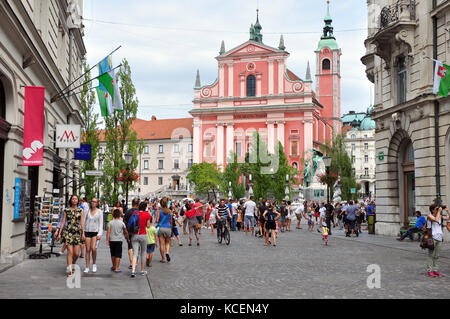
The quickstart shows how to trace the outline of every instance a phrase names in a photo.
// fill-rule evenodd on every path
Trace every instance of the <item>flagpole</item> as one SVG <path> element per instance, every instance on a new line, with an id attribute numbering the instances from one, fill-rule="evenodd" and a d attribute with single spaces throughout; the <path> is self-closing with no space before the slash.
<path id="1" fill-rule="evenodd" d="M 105 74 L 109 73 L 107 72 L 106 72 L 86 82 L 85 82 L 78 86 L 72 89 L 65 93 L 66 94 L 68 94 L 81 87 L 99 78 Z M 53 103 L 61 99 L 64 95 L 59 95 L 61 96 L 55 96 L 53 99 L 52 97 L 51 103 Z M 120 65 L 110 70 L 109 72 L 121 67 L 122 65 L 121 63 Z"/>
<path id="2" fill-rule="evenodd" d="M 51 102 L 52 103 L 56 101 L 61 95 L 65 94 L 64 91 L 70 87 L 73 84 L 84 76 L 95 68 L 103 59 L 102 59 L 87 71 L 84 73 L 78 78 L 72 82 L 67 86 L 59 92 L 56 95 L 52 97 Z M 109 57 L 121 48 L 121 45 L 118 47 L 105 57 Z M 68 93 L 72 90 L 68 90 L 70 91 L 65 93 Z M 89 83 L 88 81 L 87 83 Z"/>
<path id="3" fill-rule="evenodd" d="M 80 91 L 77 92 L 73 93 L 72 93 L 67 96 L 68 97 L 74 96 L 80 94 L 84 92 L 84 90 Z M 92 89 L 95 89 L 99 86 L 95 87 L 92 87 Z"/>

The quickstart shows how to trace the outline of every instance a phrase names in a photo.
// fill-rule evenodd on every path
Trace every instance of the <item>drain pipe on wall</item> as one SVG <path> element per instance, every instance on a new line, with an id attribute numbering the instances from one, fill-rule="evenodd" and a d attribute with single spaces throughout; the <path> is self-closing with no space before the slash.
<path id="1" fill-rule="evenodd" d="M 434 114 L 435 136 L 435 171 L 436 193 L 436 197 L 435 204 L 441 205 L 440 169 L 440 162 L 439 139 L 439 112 L 440 106 L 439 101 L 435 98 L 434 105 Z M 433 15 L 433 57 L 436 61 L 438 57 L 437 44 L 437 17 Z M 433 0 L 433 11 L 436 7 L 436 0 Z"/>

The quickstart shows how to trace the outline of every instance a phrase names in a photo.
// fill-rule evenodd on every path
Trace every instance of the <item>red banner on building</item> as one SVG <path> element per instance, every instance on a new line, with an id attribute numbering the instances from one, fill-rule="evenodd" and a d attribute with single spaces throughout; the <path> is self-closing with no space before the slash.
<path id="1" fill-rule="evenodd" d="M 44 130 L 44 109 L 45 87 L 25 87 L 24 125 L 23 161 L 23 166 L 43 166 Z"/>

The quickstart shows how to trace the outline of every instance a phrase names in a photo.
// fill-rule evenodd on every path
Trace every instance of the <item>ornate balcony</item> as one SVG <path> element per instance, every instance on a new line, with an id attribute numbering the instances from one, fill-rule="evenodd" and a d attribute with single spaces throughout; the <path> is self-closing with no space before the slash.
<path id="1" fill-rule="evenodd" d="M 366 68 L 366 72 L 369 80 L 373 82 L 374 55 L 381 57 L 386 63 L 385 68 L 389 70 L 392 66 L 391 58 L 396 50 L 407 54 L 411 59 L 414 55 L 414 33 L 416 26 L 416 0 L 398 0 L 395 4 L 383 7 L 378 17 L 378 27 L 376 33 L 371 33 L 365 43 L 367 50 L 366 55 L 361 59 Z"/>
<path id="2" fill-rule="evenodd" d="M 416 18 L 416 5 L 415 0 L 398 0 L 396 4 L 384 7 L 381 11 L 379 22 L 380 22 L 380 29 L 385 28 L 400 21 L 406 21 L 404 20 L 414 21 Z"/>

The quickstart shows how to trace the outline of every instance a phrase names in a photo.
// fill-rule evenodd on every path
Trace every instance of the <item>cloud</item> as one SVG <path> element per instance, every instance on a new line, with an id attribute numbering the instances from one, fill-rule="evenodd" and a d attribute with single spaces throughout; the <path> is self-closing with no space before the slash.
<path id="1" fill-rule="evenodd" d="M 169 0 L 161 1 L 151 0 L 109 1 L 84 0 L 85 41 L 88 52 L 87 57 L 89 64 L 93 65 L 118 46 L 123 46 L 113 57 L 114 65 L 119 64 L 122 59 L 126 57 L 132 69 L 132 76 L 140 103 L 139 117 L 150 118 L 153 114 L 159 118 L 190 117 L 188 111 L 192 108 L 193 92 L 196 70 L 200 70 L 202 85 L 211 84 L 216 80 L 218 71 L 216 57 L 219 52 L 221 40 L 224 40 L 227 50 L 238 46 L 249 39 L 249 26 L 256 21 L 256 1 Z M 312 74 L 315 74 L 315 53 L 324 25 L 323 19 L 326 13 L 326 1 L 282 0 L 278 1 L 260 0 L 259 20 L 263 28 L 263 42 L 269 46 L 278 47 L 280 34 L 284 35 L 287 51 L 291 54 L 287 62 L 288 68 L 301 77 L 305 76 L 307 62 L 310 61 Z M 367 6 L 365 1 L 357 0 L 335 1 L 331 2 L 331 14 L 336 37 L 343 53 L 341 62 L 342 80 L 342 114 L 351 110 L 364 111 L 368 108 L 371 83 L 366 79 L 365 68 L 359 59 L 365 54 L 364 42 L 367 32 Z"/>

